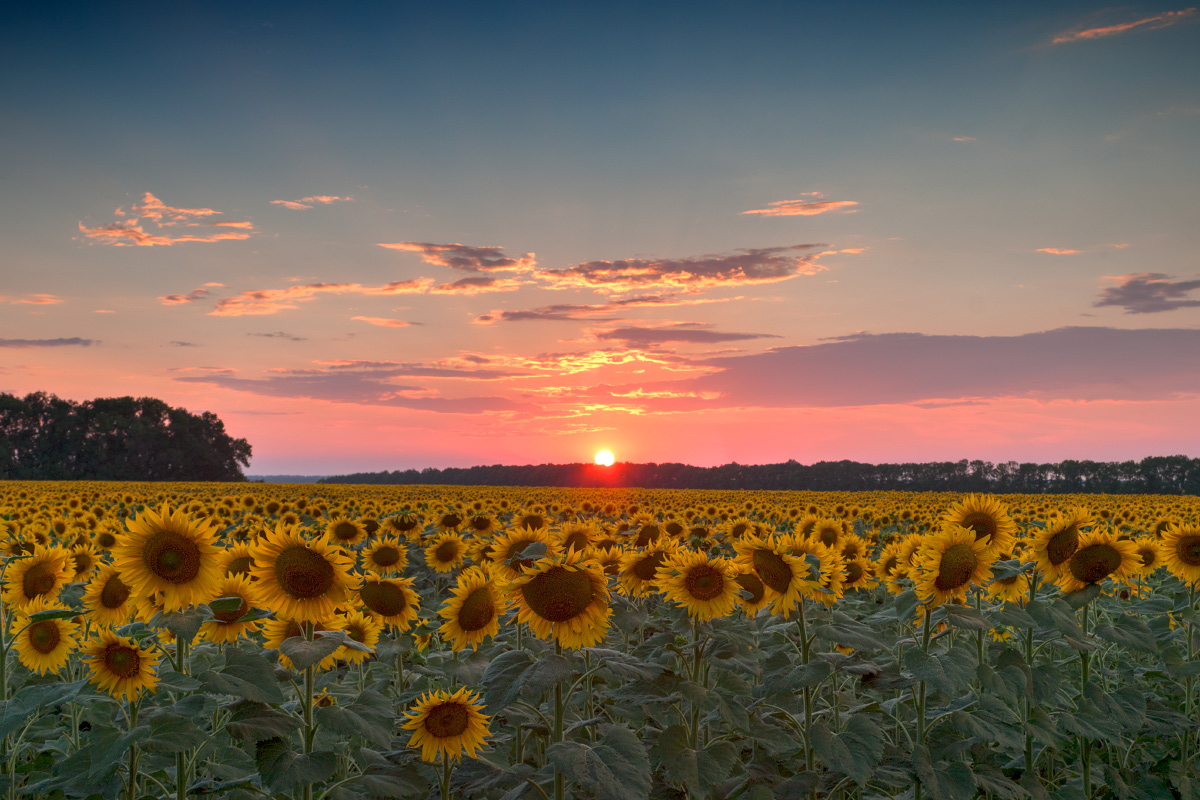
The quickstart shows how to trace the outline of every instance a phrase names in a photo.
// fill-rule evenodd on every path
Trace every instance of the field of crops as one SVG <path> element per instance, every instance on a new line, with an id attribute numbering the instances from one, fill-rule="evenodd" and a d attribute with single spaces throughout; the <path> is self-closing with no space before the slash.
<path id="1" fill-rule="evenodd" d="M 3 602 L 0 612 L 0 790 L 6 797 L 443 798 L 893 798 L 1188 798 L 1200 791 L 1197 594 L 1200 583 L 1200 501 L 1193 497 L 1010 496 L 178 484 L 1 483 Z"/>

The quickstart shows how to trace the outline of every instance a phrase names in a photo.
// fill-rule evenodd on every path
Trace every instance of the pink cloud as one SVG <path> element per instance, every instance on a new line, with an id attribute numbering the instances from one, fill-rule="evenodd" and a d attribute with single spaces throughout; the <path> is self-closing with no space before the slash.
<path id="1" fill-rule="evenodd" d="M 859 204 L 857 201 L 809 201 L 798 199 L 772 202 L 768 204 L 768 208 L 743 211 L 742 215 L 758 215 L 766 217 L 809 216 L 835 211 L 854 213 L 855 209 L 850 208 Z"/>
<path id="2" fill-rule="evenodd" d="M 52 294 L 33 294 L 25 298 L 9 301 L 14 305 L 51 305 L 63 303 L 62 299 Z"/>
<path id="3" fill-rule="evenodd" d="M 1200 307 L 1200 298 L 1192 297 L 1190 293 L 1200 290 L 1200 279 L 1178 281 L 1170 279 L 1174 276 L 1158 273 L 1141 273 L 1108 278 L 1119 282 L 1114 286 L 1106 287 L 1093 305 L 1097 307 L 1114 306 L 1123 308 L 1126 313 L 1159 313 L 1184 308 Z"/>
<path id="4" fill-rule="evenodd" d="M 1082 253 L 1083 251 L 1074 249 L 1056 248 L 1050 247 L 1052 248 L 1040 248 L 1035 251 L 1039 252 L 1057 255 L 1073 255 Z"/>
<path id="5" fill-rule="evenodd" d="M 279 205 L 290 210 L 308 210 L 313 208 L 313 206 L 297 201 L 279 200 L 270 200 L 271 204 Z"/>
<path id="6" fill-rule="evenodd" d="M 186 295 L 176 294 L 158 297 L 161 303 L 168 306 L 186 304 L 196 302 L 212 294 L 208 288 L 202 287 L 193 290 Z M 206 286 L 219 286 L 222 284 L 206 284 Z"/>
<path id="7" fill-rule="evenodd" d="M 414 323 L 406 321 L 388 318 L 365 316 L 352 316 L 351 320 L 362 321 L 374 326 L 396 328 L 411 327 Z"/>
<path id="8" fill-rule="evenodd" d="M 245 290 L 233 297 L 220 300 L 209 315 L 224 316 L 269 315 L 298 308 L 297 303 L 311 300 L 322 294 L 358 294 L 370 296 L 385 296 L 407 294 L 422 294 L 435 290 L 435 280 L 427 278 L 419 278 L 410 280 L 396 281 L 377 287 L 367 287 L 357 283 L 329 283 L 321 282 L 288 287 L 281 289 Z"/>
<path id="9" fill-rule="evenodd" d="M 452 294 L 469 296 L 486 293 L 514 291 L 529 283 L 515 279 L 504 279 L 480 276 L 460 279 L 452 282 L 436 285 L 428 290 L 433 294 Z"/>
<path id="10" fill-rule="evenodd" d="M 354 200 L 353 196 L 343 196 L 315 195 L 302 198 L 300 201 L 280 200 L 270 200 L 271 204 L 278 205 L 290 210 L 310 210 L 314 207 L 313 203 L 328 205 L 337 202 L 348 202 Z"/>
<path id="11" fill-rule="evenodd" d="M 969 136 L 965 136 L 961 137 L 953 137 L 953 141 L 960 142 L 972 142 L 977 141 L 977 137 Z"/>
<path id="12" fill-rule="evenodd" d="M 535 321 L 562 321 L 587 319 L 637 308 L 670 307 L 729 302 L 746 299 L 742 296 L 730 298 L 696 298 L 684 299 L 669 294 L 639 296 L 598 304 L 554 304 L 526 310 L 515 310 L 495 309 L 472 320 L 473 324 L 488 325 L 500 322 Z"/>
<path id="13" fill-rule="evenodd" d="M 534 253 L 526 253 L 517 259 L 505 255 L 501 246 L 472 246 L 455 243 L 443 244 L 416 242 L 396 242 L 394 243 L 380 243 L 379 246 L 394 250 L 419 253 L 423 261 L 428 264 L 475 272 L 495 272 L 499 271 L 526 272 L 533 270 L 537 264 Z"/>
<path id="14" fill-rule="evenodd" d="M 1194 7 L 1178 11 L 1171 11 L 1129 22 L 1100 27 L 1095 27 L 1065 32 L 1056 36 L 1051 42 L 1057 44 L 1102 38 L 1119 34 L 1138 28 L 1153 29 L 1159 29 L 1179 23 L 1195 14 L 1197 9 Z"/>
<path id="15" fill-rule="evenodd" d="M 211 242 L 249 239 L 254 226 L 249 221 L 208 221 L 206 218 L 223 213 L 210 208 L 186 208 L 169 206 L 147 191 L 141 203 L 132 204 L 129 219 L 89 228 L 78 222 L 78 229 L 84 238 L 113 246 L 169 246 L 180 243 Z M 173 226 L 234 228 L 238 231 L 219 232 L 205 235 L 173 236 L 151 233 L 143 227 L 142 220 L 148 220 L 160 229 Z M 119 217 L 127 217 L 126 212 L 119 208 L 114 213 Z"/>

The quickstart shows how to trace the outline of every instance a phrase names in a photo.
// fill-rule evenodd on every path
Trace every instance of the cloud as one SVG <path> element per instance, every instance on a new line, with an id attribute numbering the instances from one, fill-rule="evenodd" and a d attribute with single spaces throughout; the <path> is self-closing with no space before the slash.
<path id="1" fill-rule="evenodd" d="M 1158 273 L 1142 273 L 1111 278 L 1118 281 L 1117 285 L 1108 287 L 1101 292 L 1100 299 L 1094 303 L 1094 307 L 1115 306 L 1123 308 L 1127 314 L 1156 313 L 1191 307 L 1200 307 L 1200 298 L 1189 298 L 1190 293 L 1200 288 L 1200 279 L 1173 281 L 1169 275 Z"/>
<path id="2" fill-rule="evenodd" d="M 95 309 L 92 313 L 101 314 L 115 314 L 116 312 L 115 310 L 105 309 Z"/>
<path id="3" fill-rule="evenodd" d="M 480 276 L 460 279 L 449 283 L 441 284 L 431 287 L 428 291 L 433 294 L 446 294 L 473 295 L 485 293 L 514 291 L 529 283 L 515 279 L 484 277 Z"/>
<path id="4" fill-rule="evenodd" d="M 188 208 L 169 206 L 147 191 L 141 203 L 133 203 L 128 213 L 121 208 L 115 210 L 115 216 L 130 218 L 90 228 L 78 222 L 78 229 L 84 238 L 113 246 L 171 246 L 178 243 L 197 242 L 211 242 L 249 239 L 254 226 L 249 221 L 209 221 L 207 218 L 224 213 L 210 208 Z M 234 230 L 201 235 L 192 234 L 179 236 L 151 233 L 141 223 L 142 219 L 148 221 L 160 229 L 180 226 L 230 228 Z"/>
<path id="5" fill-rule="evenodd" d="M 270 200 L 271 204 L 278 205 L 290 210 L 310 210 L 314 207 L 313 203 L 326 205 L 338 202 L 348 202 L 354 200 L 353 196 L 341 196 L 315 195 L 302 198 L 300 201 L 280 200 Z"/>
<path id="6" fill-rule="evenodd" d="M 1083 251 L 1074 249 L 1058 248 L 1050 247 L 1052 248 L 1040 248 L 1035 251 L 1038 252 L 1059 255 L 1074 255 L 1082 253 Z"/>
<path id="7" fill-rule="evenodd" d="M 636 326 L 618 328 L 594 333 L 595 338 L 602 341 L 618 341 L 630 346 L 643 347 L 652 347 L 666 343 L 682 343 L 705 344 L 766 338 L 782 338 L 773 334 L 733 333 L 695 327 L 696 323 L 674 323 L 658 327 Z"/>
<path id="8" fill-rule="evenodd" d="M 203 299 L 211 294 L 210 289 L 203 287 L 194 289 L 187 294 L 176 294 L 157 297 L 163 305 L 178 305 L 196 302 Z"/>
<path id="9" fill-rule="evenodd" d="M 271 315 L 280 311 L 299 308 L 297 303 L 308 301 L 322 294 L 359 294 L 373 296 L 382 296 L 425 293 L 431 290 L 435 282 L 427 277 L 411 280 L 396 281 L 377 287 L 366 287 L 358 283 L 314 283 L 278 289 L 251 290 L 243 291 L 233 297 L 220 300 L 209 314 L 216 316 L 240 316 Z"/>
<path id="10" fill-rule="evenodd" d="M 1169 11 L 1157 15 L 1123 23 L 1106 26 L 1072 30 L 1059 34 L 1052 40 L 1052 44 L 1059 44 L 1108 37 L 1139 28 L 1149 30 L 1164 28 L 1181 22 L 1195 14 L 1197 9 L 1194 7 L 1177 11 Z"/>
<path id="11" fill-rule="evenodd" d="M 90 346 L 97 343 L 95 340 L 76 337 L 68 338 L 40 339 L 0 339 L 0 347 L 15 348 L 50 347 L 73 346 Z"/>
<path id="12" fill-rule="evenodd" d="M 51 294 L 32 294 L 20 299 L 15 299 L 7 301 L 13 305 L 51 305 L 60 304 L 64 301 L 55 295 Z"/>
<path id="13" fill-rule="evenodd" d="M 791 246 L 736 250 L 734 254 L 712 254 L 689 258 L 667 259 L 632 258 L 615 261 L 589 261 L 567 269 L 538 272 L 538 278 L 547 282 L 552 289 L 588 289 L 604 294 L 657 290 L 692 293 L 706 289 L 777 282 L 790 279 L 802 274 L 812 274 L 826 269 L 814 261 L 815 255 L 796 255 L 797 251 L 808 251 L 828 246 L 823 244 L 799 244 Z"/>
<path id="14" fill-rule="evenodd" d="M 757 215 L 765 217 L 808 216 L 837 211 L 848 213 L 855 213 L 856 209 L 850 208 L 858 205 L 858 201 L 809 201 L 802 199 L 770 202 L 766 209 L 754 209 L 741 212 L 742 215 Z"/>
<path id="15" fill-rule="evenodd" d="M 977 137 L 969 136 L 964 136 L 960 137 L 953 137 L 953 141 L 960 142 L 972 142 L 977 141 Z"/>
<path id="16" fill-rule="evenodd" d="M 474 319 L 472 324 L 487 325 L 501 322 L 538 321 L 561 321 L 587 319 L 620 312 L 634 308 L 669 307 L 721 303 L 745 299 L 741 296 L 730 298 L 695 298 L 683 299 L 671 294 L 632 297 L 601 304 L 554 304 L 526 310 L 512 310 L 496 309 Z"/>
<path id="17" fill-rule="evenodd" d="M 404 368 L 372 367 L 285 371 L 262 378 L 250 379 L 224 374 L 199 375 L 175 377 L 180 382 L 214 385 L 263 396 L 318 400 L 359 405 L 389 406 L 441 413 L 476 414 L 488 412 L 537 410 L 536 406 L 502 397 L 472 397 L 450 398 L 429 395 L 431 391 L 421 386 L 392 383 L 391 379 L 403 376 Z"/>
<path id="18" fill-rule="evenodd" d="M 533 270 L 537 265 L 534 253 L 526 253 L 518 258 L 506 257 L 501 246 L 470 246 L 456 243 L 440 244 L 417 242 L 397 242 L 393 243 L 380 243 L 379 246 L 394 250 L 419 253 L 424 263 L 472 272 L 495 272 L 499 271 L 526 272 Z"/>
<path id="19" fill-rule="evenodd" d="M 283 339 L 295 342 L 307 341 L 307 338 L 281 331 L 274 332 L 248 332 L 247 335 L 262 338 L 272 338 Z"/>
<path id="20" fill-rule="evenodd" d="M 169 344 L 173 346 L 180 347 L 194 347 L 199 346 L 194 343 L 183 341 L 170 341 Z"/>
<path id="21" fill-rule="evenodd" d="M 415 325 L 412 322 L 388 318 L 365 316 L 353 316 L 351 320 L 362 321 L 374 326 L 397 328 L 409 327 Z"/>

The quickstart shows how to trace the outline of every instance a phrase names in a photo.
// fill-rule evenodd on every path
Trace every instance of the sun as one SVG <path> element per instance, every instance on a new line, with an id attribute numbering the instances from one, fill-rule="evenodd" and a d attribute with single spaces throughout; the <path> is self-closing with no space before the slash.
<path id="1" fill-rule="evenodd" d="M 595 458 L 595 463 L 602 466 L 611 466 L 614 462 L 614 456 L 609 450 L 603 450 L 596 453 Z"/>

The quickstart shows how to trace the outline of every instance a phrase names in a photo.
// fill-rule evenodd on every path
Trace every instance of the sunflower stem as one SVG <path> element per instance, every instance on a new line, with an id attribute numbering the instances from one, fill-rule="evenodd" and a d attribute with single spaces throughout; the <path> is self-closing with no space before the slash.
<path id="1" fill-rule="evenodd" d="M 1032 709 L 1030 694 L 1027 692 L 1022 695 L 1022 719 L 1025 732 L 1024 753 L 1025 773 L 1030 776 L 1034 776 L 1033 736 L 1028 732 Z M 1024 637 L 1026 667 L 1032 675 L 1034 652 L 1033 640 L 1034 636 L 1033 628 L 1027 628 Z M 1035 600 L 1039 576 L 1035 567 L 1030 577 L 1028 602 Z"/>
<path id="2" fill-rule="evenodd" d="M 1084 798 L 1091 798 L 1091 740 L 1082 734 L 1079 738 L 1080 744 L 1080 762 L 1082 777 Z M 1086 688 L 1090 681 L 1090 653 L 1086 650 L 1080 650 L 1080 693 L 1076 708 L 1082 710 Z M 1081 628 L 1085 638 L 1089 631 L 1090 603 L 1083 606 Z"/>
<path id="3" fill-rule="evenodd" d="M 922 679 L 919 684 L 917 703 L 915 746 L 924 746 L 926 730 L 926 714 L 927 682 Z M 924 614 L 922 638 L 922 650 L 927 654 L 929 650 L 932 632 L 931 617 L 931 609 L 927 606 L 923 606 Z M 923 793 L 923 785 L 918 777 L 915 787 L 915 794 L 916 800 L 921 800 Z"/>
<path id="4" fill-rule="evenodd" d="M 450 786 L 451 768 L 449 751 L 443 751 L 441 774 L 439 780 L 442 800 L 450 800 Z"/>
<path id="5" fill-rule="evenodd" d="M 136 742 L 130 744 L 128 763 L 128 776 L 126 784 L 126 794 L 127 800 L 134 800 L 137 796 L 136 792 L 138 769 L 138 750 Z M 137 724 L 139 702 L 130 701 L 128 705 L 129 709 L 127 714 L 129 721 L 129 730 L 133 731 Z"/>
<path id="6" fill-rule="evenodd" d="M 313 714 L 315 687 L 315 665 L 310 665 L 305 668 L 305 694 L 303 706 L 304 724 L 303 751 L 306 755 L 312 752 L 315 732 Z M 314 639 L 315 627 L 314 623 L 305 623 L 304 628 L 305 637 L 309 642 Z M 313 788 L 311 783 L 305 783 L 303 791 L 304 800 L 313 800 Z"/>
<path id="7" fill-rule="evenodd" d="M 812 687 L 806 685 L 803 690 L 804 702 L 804 716 L 802 734 L 804 749 L 806 770 L 810 772 L 814 771 L 814 755 L 811 740 L 811 731 L 813 716 L 813 696 Z M 807 666 L 810 661 L 810 642 L 807 632 L 807 624 L 804 600 L 802 596 L 798 602 L 798 624 L 801 641 L 801 657 L 803 666 Z M 810 792 L 809 797 L 815 799 L 816 791 L 815 786 Z"/>
<path id="8" fill-rule="evenodd" d="M 1190 612 L 1187 631 L 1187 645 L 1188 661 L 1193 663 L 1196 659 L 1195 644 L 1195 610 L 1197 594 L 1197 584 L 1192 584 L 1190 588 L 1189 601 L 1189 608 Z M 1192 719 L 1194 711 L 1194 691 L 1195 677 L 1190 675 L 1185 678 L 1185 716 L 1188 720 Z M 1184 729 L 1181 736 L 1182 742 L 1181 753 L 1182 757 L 1181 764 L 1190 765 L 1192 733 Z"/>
<path id="9" fill-rule="evenodd" d="M 554 722 L 552 734 L 554 744 L 563 741 L 564 721 L 565 712 L 562 686 L 561 682 L 554 686 Z M 554 800 L 565 800 L 565 782 L 563 774 L 556 767 L 554 773 Z M 561 657 L 563 649 L 561 643 L 556 643 L 556 653 Z"/>

